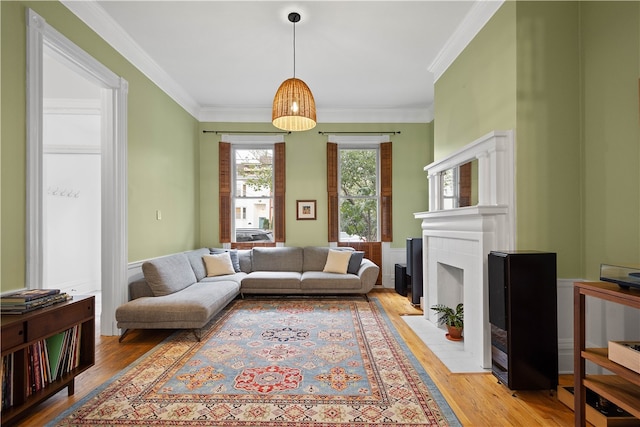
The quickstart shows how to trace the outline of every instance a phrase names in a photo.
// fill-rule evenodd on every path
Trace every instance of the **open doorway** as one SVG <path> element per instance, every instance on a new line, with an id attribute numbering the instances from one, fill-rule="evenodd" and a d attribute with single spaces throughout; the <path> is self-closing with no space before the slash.
<path id="1" fill-rule="evenodd" d="M 100 304 L 100 334 L 105 335 L 119 335 L 115 319 L 115 308 L 127 300 L 127 100 L 128 84 L 52 27 L 33 10 L 27 9 L 27 195 L 26 288 L 62 287 L 62 283 L 80 286 L 80 282 L 75 283 L 61 271 L 57 271 L 58 276 L 49 274 L 58 267 L 48 261 L 63 259 L 87 285 L 76 293 L 89 293 L 92 281 L 100 290 L 96 305 Z M 77 93 L 64 88 L 62 82 L 45 83 L 46 68 L 62 66 L 76 74 L 74 84 L 94 86 L 86 101 Z M 70 96 L 74 103 L 98 103 L 93 119 L 79 117 L 79 109 L 70 108 L 66 118 L 61 114 L 45 114 L 48 102 L 59 103 L 63 96 Z M 82 235 L 75 243 L 63 244 L 65 227 L 76 227 L 78 218 L 99 224 L 98 235 L 94 225 L 85 225 L 92 237 Z M 76 245 L 93 245 L 99 259 L 90 261 L 78 252 Z M 76 198 L 87 205 L 85 210 L 75 213 L 72 203 Z M 45 132 L 50 134 L 54 127 L 59 131 L 53 143 L 45 142 Z M 99 211 L 99 216 L 86 220 L 91 209 Z M 80 179 L 92 180 L 91 186 L 80 187 Z M 57 101 L 51 101 L 57 91 L 63 93 Z M 50 190 L 52 196 L 69 198 L 48 200 Z M 52 209 L 59 211 L 55 217 L 47 214 Z M 77 265 L 85 262 L 98 264 L 98 266 Z M 48 223 L 56 217 L 58 223 Z M 100 135 L 96 139 L 96 127 Z"/>
<path id="2" fill-rule="evenodd" d="M 101 86 L 79 74 L 59 60 L 46 45 L 43 54 L 43 189 L 43 287 L 58 289 L 71 295 L 94 295 L 100 300 L 101 286 Z M 101 307 L 96 303 L 97 317 Z"/>

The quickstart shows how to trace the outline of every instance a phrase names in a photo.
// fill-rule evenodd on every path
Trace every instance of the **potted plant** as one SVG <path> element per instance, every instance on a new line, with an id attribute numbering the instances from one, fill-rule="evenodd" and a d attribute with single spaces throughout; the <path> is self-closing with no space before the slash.
<path id="1" fill-rule="evenodd" d="M 464 319 L 463 303 L 458 303 L 455 309 L 454 309 L 443 304 L 437 304 L 431 307 L 431 309 L 438 313 L 438 323 L 447 326 L 448 332 L 446 335 L 448 339 L 456 341 L 462 340 L 462 334 Z"/>

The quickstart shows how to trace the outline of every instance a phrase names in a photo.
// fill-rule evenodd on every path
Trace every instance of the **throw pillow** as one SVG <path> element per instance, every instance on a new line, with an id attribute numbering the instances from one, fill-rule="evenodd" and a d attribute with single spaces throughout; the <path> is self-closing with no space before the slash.
<path id="1" fill-rule="evenodd" d="M 347 251 L 335 250 L 329 250 L 326 263 L 324 267 L 323 272 L 346 274 L 351 256 L 351 252 Z"/>
<path id="2" fill-rule="evenodd" d="M 364 252 L 362 251 L 353 251 L 355 252 L 350 252 L 351 256 L 349 262 L 347 270 L 347 273 L 354 274 L 358 274 L 358 272 L 364 256 Z"/>
<path id="3" fill-rule="evenodd" d="M 142 270 L 145 278 L 154 296 L 164 296 L 181 290 L 189 286 L 197 281 L 196 277 L 187 256 L 183 253 L 179 253 L 146 261 L 142 265 Z"/>
<path id="4" fill-rule="evenodd" d="M 210 253 L 213 254 L 229 253 L 233 267 L 236 273 L 241 271 L 238 253 L 236 249 L 226 249 L 210 248 Z"/>
<path id="5" fill-rule="evenodd" d="M 225 252 L 219 254 L 205 255 L 202 257 L 204 261 L 206 267 L 207 273 L 207 277 L 219 276 L 222 275 L 233 274 L 235 273 L 229 252 Z"/>

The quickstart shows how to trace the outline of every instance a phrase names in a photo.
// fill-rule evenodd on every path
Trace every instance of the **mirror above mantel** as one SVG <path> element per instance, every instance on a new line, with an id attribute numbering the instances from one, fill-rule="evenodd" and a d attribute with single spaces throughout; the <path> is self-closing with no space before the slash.
<path id="1" fill-rule="evenodd" d="M 463 207 L 473 206 L 478 204 L 478 163 L 476 158 L 472 160 L 440 172 L 440 180 L 442 188 L 441 195 L 441 203 L 442 209 L 449 209 Z"/>
<path id="2" fill-rule="evenodd" d="M 429 181 L 429 212 L 465 208 L 476 206 L 514 206 L 514 170 L 513 131 L 494 131 L 465 146 L 447 157 L 425 166 Z"/>

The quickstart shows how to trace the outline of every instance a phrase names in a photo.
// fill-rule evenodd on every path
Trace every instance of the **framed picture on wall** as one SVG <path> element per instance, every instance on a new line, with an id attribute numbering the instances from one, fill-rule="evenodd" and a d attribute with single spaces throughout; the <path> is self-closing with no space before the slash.
<path id="1" fill-rule="evenodd" d="M 316 220 L 316 200 L 297 200 L 297 211 L 296 220 Z"/>

